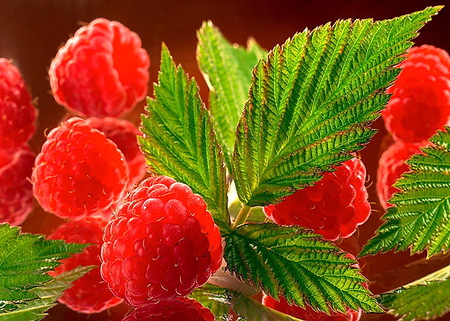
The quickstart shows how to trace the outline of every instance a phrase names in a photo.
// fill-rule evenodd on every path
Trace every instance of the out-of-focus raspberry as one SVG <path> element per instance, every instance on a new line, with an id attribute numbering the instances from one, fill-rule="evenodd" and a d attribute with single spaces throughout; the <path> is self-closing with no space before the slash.
<path id="1" fill-rule="evenodd" d="M 67 42 L 64 46 L 60 48 L 49 69 L 50 83 L 55 98 L 58 103 L 82 115 L 102 117 L 109 116 L 116 117 L 131 109 L 146 96 L 149 77 L 148 69 L 150 62 L 148 54 L 142 47 L 139 36 L 118 22 L 99 18 L 93 21 L 88 25 L 81 27 Z"/>
<path id="2" fill-rule="evenodd" d="M 32 103 L 30 94 L 27 89 L 24 81 L 18 69 L 9 61 L 0 57 L 0 149 L 18 148 L 29 141 L 35 131 L 35 123 L 37 115 L 36 109 Z"/>
<path id="3" fill-rule="evenodd" d="M 393 86 L 386 91 L 393 95 L 382 114 L 387 130 L 393 135 L 394 139 L 409 142 L 422 142 L 431 137 L 437 130 L 441 129 L 449 122 L 450 116 L 450 57 L 446 51 L 429 45 L 425 45 L 418 47 L 413 47 L 408 52 L 406 60 L 400 64 L 401 71 Z"/>
<path id="4" fill-rule="evenodd" d="M 128 183 L 128 168 L 123 155 L 114 143 L 107 139 L 103 133 L 90 127 L 84 120 L 74 117 L 63 123 L 49 133 L 48 137 L 36 159 L 35 167 L 32 175 L 33 191 L 36 198 L 44 209 L 62 218 L 81 219 L 87 216 L 109 214 L 111 206 L 123 196 Z"/>
<path id="5" fill-rule="evenodd" d="M 129 194 L 112 217 L 104 231 L 104 242 L 101 255 L 102 262 L 101 269 L 102 276 L 114 294 L 134 306 L 139 306 L 152 301 L 165 300 L 190 294 L 195 288 L 206 283 L 209 278 L 221 265 L 223 251 L 220 232 L 211 215 L 206 209 L 206 204 L 200 196 L 193 193 L 188 186 L 165 176 L 147 178 Z"/>
<path id="6" fill-rule="evenodd" d="M 283 225 L 297 225 L 313 229 L 317 233 L 322 235 L 329 240 L 334 240 L 351 236 L 355 231 L 358 225 L 363 224 L 369 217 L 371 210 L 366 189 L 364 185 L 366 176 L 366 170 L 364 165 L 360 159 L 356 157 L 345 162 L 338 166 L 334 172 L 328 172 L 324 174 L 323 178 L 314 185 L 302 189 L 287 197 L 280 204 L 265 206 L 264 211 L 267 216 L 278 224 Z"/>
<path id="7" fill-rule="evenodd" d="M 376 187 L 379 200 L 381 205 L 385 209 L 391 205 L 388 201 L 394 193 L 400 191 L 392 185 L 400 178 L 402 174 L 410 170 L 410 167 L 405 162 L 415 154 L 422 153 L 420 148 L 426 146 L 427 142 L 423 142 L 419 144 L 405 143 L 398 141 L 392 145 L 384 152 L 380 158 L 377 174 L 377 183 Z"/>
<path id="8" fill-rule="evenodd" d="M 73 310 L 84 313 L 96 313 L 105 310 L 122 302 L 122 300 L 114 296 L 108 288 L 107 284 L 103 280 L 100 275 L 100 248 L 102 241 L 102 228 L 106 225 L 106 221 L 99 218 L 87 218 L 89 219 L 78 221 L 71 221 L 60 226 L 49 237 L 49 239 L 59 239 L 74 243 L 90 243 L 92 245 L 83 250 L 83 252 L 63 260 L 61 265 L 55 269 L 54 276 L 73 269 L 79 266 L 90 266 L 94 265 L 98 266 L 84 275 L 73 283 L 74 284 L 57 300 Z"/>
<path id="9" fill-rule="evenodd" d="M 214 316 L 210 310 L 195 300 L 185 297 L 167 300 L 163 300 L 157 303 L 150 303 L 138 308 L 121 321 L 213 321 L 215 320 Z"/>
<path id="10" fill-rule="evenodd" d="M 30 179 L 35 159 L 35 155 L 26 144 L 17 149 L 8 150 L 0 149 L 0 223 L 8 223 L 12 225 L 19 225 L 25 220 L 27 216 L 34 208 L 34 199 Z"/>
<path id="11" fill-rule="evenodd" d="M 99 130 L 104 133 L 106 137 L 114 142 L 124 155 L 129 167 L 129 186 L 139 182 L 144 176 L 146 172 L 146 163 L 145 158 L 138 145 L 137 141 L 137 137 L 143 134 L 138 130 L 134 124 L 128 121 L 110 117 L 102 118 L 92 117 L 85 120 L 89 125 L 95 129 Z"/>

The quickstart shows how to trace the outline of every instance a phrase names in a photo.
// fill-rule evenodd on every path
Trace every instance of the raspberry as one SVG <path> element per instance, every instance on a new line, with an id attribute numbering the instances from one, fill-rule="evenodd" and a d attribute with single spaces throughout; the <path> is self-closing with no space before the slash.
<path id="1" fill-rule="evenodd" d="M 146 172 L 146 163 L 145 158 L 138 145 L 137 140 L 137 136 L 142 135 L 135 125 L 131 122 L 110 117 L 102 118 L 91 117 L 85 120 L 92 128 L 99 130 L 104 133 L 107 138 L 113 141 L 124 155 L 129 168 L 129 186 L 139 182 L 144 176 Z"/>
<path id="2" fill-rule="evenodd" d="M 35 131 L 35 121 L 37 116 L 37 112 L 31 101 L 31 97 L 17 68 L 4 58 L 0 58 L 0 149 L 13 148 L 18 148 L 29 141 Z"/>
<path id="3" fill-rule="evenodd" d="M 35 155 L 27 145 L 23 145 L 19 149 L 9 150 L 4 150 L 0 149 L 0 223 L 6 222 L 12 225 L 19 225 L 24 221 L 29 213 L 33 210 L 34 202 L 32 190 L 32 186 L 29 180 L 31 176 L 33 165 L 34 165 Z"/>
<path id="4" fill-rule="evenodd" d="M 362 161 L 356 157 L 345 162 L 338 166 L 334 172 L 329 172 L 324 174 L 323 178 L 314 185 L 302 189 L 287 197 L 280 204 L 265 206 L 264 211 L 267 216 L 278 224 L 283 225 L 297 225 L 313 229 L 317 233 L 322 235 L 329 240 L 335 240 L 340 237 L 345 238 L 351 236 L 355 231 L 357 226 L 363 223 L 368 219 L 371 209 L 369 204 L 367 191 L 364 185 L 366 174 L 366 170 Z"/>
<path id="5" fill-rule="evenodd" d="M 117 297 L 124 298 L 126 303 L 137 307 L 148 302 L 188 295 L 197 287 L 203 285 L 220 266 L 222 259 L 222 249 L 220 232 L 211 215 L 206 209 L 206 204 L 200 196 L 193 193 L 188 186 L 165 176 L 147 178 L 127 196 L 113 216 L 105 229 L 101 257 L 102 261 L 101 270 L 102 276 Z"/>
<path id="6" fill-rule="evenodd" d="M 35 196 L 44 209 L 62 218 L 81 219 L 87 215 L 96 215 L 108 212 L 113 203 L 122 198 L 128 183 L 128 169 L 123 154 L 119 151 L 114 143 L 107 139 L 103 133 L 90 127 L 84 120 L 74 117 L 63 123 L 49 133 L 47 140 L 42 147 L 41 153 L 37 157 L 32 176 L 33 190 Z"/>
<path id="7" fill-rule="evenodd" d="M 150 62 L 147 52 L 142 48 L 139 36 L 118 22 L 100 18 L 93 21 L 88 25 L 81 27 L 75 34 L 58 52 L 49 69 L 50 83 L 56 101 L 70 110 L 75 111 L 82 115 L 103 117 L 108 116 L 116 117 L 133 108 L 137 102 L 143 99 L 146 95 L 149 76 L 148 70 Z"/>
<path id="8" fill-rule="evenodd" d="M 420 144 L 406 143 L 399 141 L 392 145 L 384 152 L 380 158 L 377 174 L 377 183 L 376 187 L 379 200 L 384 209 L 392 205 L 388 203 L 388 201 L 394 193 L 400 190 L 393 185 L 402 174 L 410 170 L 410 167 L 404 162 L 416 154 L 421 153 L 420 147 L 426 146 L 426 141 Z"/>
<path id="9" fill-rule="evenodd" d="M 399 65 L 402 69 L 394 85 L 389 88 L 387 92 L 393 94 L 386 108 L 382 113 L 387 130 L 391 132 L 395 140 L 401 140 L 407 142 L 420 142 L 428 139 L 439 129 L 443 129 L 444 125 L 449 122 L 450 110 L 450 58 L 446 51 L 429 45 L 424 45 L 420 47 L 414 47 L 408 51 L 407 59 Z"/>
<path id="10" fill-rule="evenodd" d="M 149 303 L 137 309 L 132 313 L 123 319 L 122 321 L 213 321 L 215 320 L 214 316 L 210 310 L 194 300 L 186 297 L 160 301 L 159 303 Z"/>
<path id="11" fill-rule="evenodd" d="M 87 243 L 94 244 L 84 249 L 82 252 L 62 261 L 61 265 L 55 269 L 54 275 L 58 275 L 64 272 L 69 271 L 79 266 L 100 265 L 100 248 L 102 241 L 102 228 L 106 225 L 106 221 L 98 218 L 87 218 L 89 219 L 78 221 L 71 221 L 58 227 L 53 234 L 49 236 L 49 239 L 59 239 L 75 243 Z M 108 288 L 107 284 L 102 279 L 100 273 L 100 268 L 98 267 L 90 271 L 74 282 L 72 286 L 57 300 L 66 305 L 73 310 L 84 313 L 96 313 L 105 310 L 122 302 L 122 300 L 115 297 Z"/>

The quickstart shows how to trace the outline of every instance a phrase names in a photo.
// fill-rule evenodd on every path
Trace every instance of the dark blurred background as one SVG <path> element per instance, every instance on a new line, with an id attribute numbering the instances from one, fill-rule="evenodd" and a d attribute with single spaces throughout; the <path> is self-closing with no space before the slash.
<path id="1" fill-rule="evenodd" d="M 265 49 L 270 49 L 278 43 L 282 43 L 296 32 L 339 19 L 350 18 L 364 18 L 385 19 L 423 9 L 427 6 L 446 4 L 446 0 L 411 0 L 407 1 L 391 0 L 366 1 L 358 0 L 243 0 L 215 1 L 211 0 L 185 1 L 176 0 L 172 1 L 130 0 L 126 1 L 88 0 L 0 0 L 0 57 L 12 59 L 21 72 L 36 101 L 39 110 L 38 129 L 30 144 L 37 153 L 45 139 L 45 134 L 67 116 L 65 109 L 56 103 L 51 94 L 47 72 L 51 61 L 58 49 L 80 26 L 100 17 L 119 21 L 139 35 L 151 58 L 150 83 L 156 81 L 162 41 L 166 43 L 175 59 L 200 84 L 202 96 L 207 103 L 208 90 L 196 64 L 196 31 L 204 20 L 211 20 L 231 42 L 245 45 L 248 37 L 254 37 Z M 361 259 L 360 264 L 370 281 L 370 289 L 376 293 L 391 289 L 411 281 L 450 263 L 450 256 L 438 256 L 426 262 L 424 255 L 413 255 L 405 252 L 396 254 L 391 253 Z M 375 193 L 376 170 L 379 156 L 387 139 L 382 121 L 378 120 L 373 126 L 381 130 L 361 153 L 369 174 L 368 182 L 370 198 L 373 205 L 373 214 L 369 221 L 359 229 L 356 235 L 338 244 L 343 248 L 356 254 L 380 223 L 379 217 L 383 214 Z M 416 44 L 431 44 L 450 52 L 450 8 L 444 8 L 421 32 Z M 75 313 L 58 304 L 45 320 L 120 320 L 128 308 L 123 305 L 102 313 L 89 316 Z M 37 233 L 49 233 L 63 221 L 50 214 L 44 213 L 38 206 L 23 225 L 23 231 Z M 140 115 L 145 107 L 142 101 L 135 109 L 123 117 L 138 124 Z M 362 320 L 396 320 L 392 316 L 366 315 Z M 151 83 L 148 94 L 152 95 Z M 448 316 L 439 320 L 450 320 Z"/>

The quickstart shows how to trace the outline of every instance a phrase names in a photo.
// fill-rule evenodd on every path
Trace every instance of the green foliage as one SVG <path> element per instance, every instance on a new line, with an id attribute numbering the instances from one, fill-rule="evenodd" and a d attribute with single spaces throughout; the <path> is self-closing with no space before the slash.
<path id="1" fill-rule="evenodd" d="M 370 297 L 370 292 L 361 285 L 366 280 L 353 265 L 355 261 L 346 257 L 334 244 L 322 240 L 320 236 L 298 227 L 284 227 L 272 224 L 249 224 L 242 225 L 227 235 L 224 258 L 227 262 L 227 269 L 239 279 L 250 282 L 259 287 L 265 292 L 275 298 L 281 295 L 291 302 L 303 307 L 309 303 L 313 308 L 323 311 L 344 311 L 349 307 L 356 310 L 360 307 L 366 311 L 379 312 L 380 310 L 375 300 Z"/>
<path id="2" fill-rule="evenodd" d="M 245 102 L 248 96 L 248 92 L 251 82 L 251 73 L 259 58 L 264 57 L 267 53 L 255 41 L 250 39 L 247 48 L 245 48 L 229 43 L 215 26 L 210 21 L 204 23 L 197 34 L 198 39 L 197 56 L 199 66 L 204 75 L 210 89 L 209 98 L 211 112 L 213 121 L 224 150 L 228 166 L 231 162 L 231 152 L 233 148 L 235 139 L 235 130 Z"/>
<path id="3" fill-rule="evenodd" d="M 9 308 L 14 308 L 15 304 L 21 303 L 27 300 L 31 300 L 36 299 L 37 295 L 32 289 L 53 279 L 47 272 L 55 268 L 60 264 L 59 260 L 69 257 L 70 255 L 79 252 L 88 245 L 86 244 L 68 244 L 58 240 L 45 240 L 42 235 L 24 234 L 20 234 L 20 229 L 16 227 L 11 227 L 7 224 L 0 224 L 0 302 L 5 301 Z"/>
<path id="4" fill-rule="evenodd" d="M 210 309 L 213 314 L 215 315 L 216 321 L 227 321 L 231 306 L 231 296 L 226 289 L 210 284 L 207 284 L 197 289 L 189 296 L 192 298 L 200 302 L 204 306 Z"/>
<path id="5" fill-rule="evenodd" d="M 399 73 L 399 68 L 392 68 L 403 60 L 401 56 L 413 44 L 409 41 L 417 35 L 417 31 L 441 8 L 433 7 L 422 11 L 389 20 L 374 22 L 370 19 L 353 21 L 345 20 L 319 27 L 311 32 L 307 30 L 295 35 L 281 46 L 276 46 L 265 61 L 260 60 L 254 70 L 250 92 L 237 128 L 237 134 L 232 162 L 237 192 L 241 201 L 251 207 L 275 203 L 296 190 L 319 180 L 323 171 L 330 171 L 332 166 L 351 158 L 351 153 L 360 149 L 367 143 L 375 132 L 367 126 L 377 117 L 389 98 L 385 91 Z"/>
<path id="6" fill-rule="evenodd" d="M 361 255 L 373 254 L 381 251 L 385 252 L 393 249 L 398 250 L 405 250 L 409 248 L 414 253 L 427 250 L 429 256 L 448 251 L 450 247 L 450 131 L 447 127 L 443 132 L 438 133 L 430 139 L 433 145 L 423 149 L 424 155 L 414 155 L 408 162 L 411 168 L 412 172 L 404 174 L 395 186 L 402 190 L 389 201 L 395 206 L 389 208 L 383 218 L 386 222 L 378 229 L 377 234 L 364 248 Z"/>
<path id="7" fill-rule="evenodd" d="M 154 86 L 154 98 L 148 100 L 148 116 L 142 115 L 142 130 L 145 136 L 139 140 L 142 149 L 153 172 L 171 177 L 190 186 L 194 192 L 200 194 L 205 200 L 217 223 L 222 229 L 227 227 L 229 220 L 227 209 L 227 190 L 226 173 L 223 154 L 210 120 L 208 112 L 202 103 L 196 82 L 189 79 L 181 67 L 176 67 L 166 46 L 163 45 L 161 57 L 161 70 L 159 74 L 159 83 Z"/>
<path id="8" fill-rule="evenodd" d="M 422 279 L 395 290 L 382 294 L 379 299 L 380 304 L 387 309 L 389 313 L 405 321 L 422 320 L 432 320 L 450 312 L 450 266 L 448 266 Z"/>
<path id="9" fill-rule="evenodd" d="M 55 302 L 67 288 L 71 287 L 71 283 L 81 277 L 92 269 L 92 266 L 87 266 L 85 267 L 79 267 L 67 272 L 61 274 L 42 286 L 31 289 L 30 292 L 35 296 L 34 300 L 24 302 L 21 304 L 15 306 L 14 308 L 10 307 L 6 310 L 0 308 L 0 321 L 25 321 L 40 320 L 46 316 L 45 312 L 56 304 Z"/>

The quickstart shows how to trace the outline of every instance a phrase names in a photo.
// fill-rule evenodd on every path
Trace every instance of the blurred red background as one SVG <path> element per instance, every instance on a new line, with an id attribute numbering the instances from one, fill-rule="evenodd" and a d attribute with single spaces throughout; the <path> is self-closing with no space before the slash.
<path id="1" fill-rule="evenodd" d="M 31 143 L 33 150 L 38 153 L 48 131 L 59 123 L 65 116 L 66 111 L 54 101 L 50 89 L 47 72 L 51 61 L 58 49 L 81 25 L 99 17 L 119 21 L 139 35 L 151 59 L 150 75 L 152 84 L 156 80 L 159 64 L 161 41 L 167 44 L 176 62 L 182 64 L 184 68 L 200 84 L 202 96 L 207 103 L 208 89 L 198 69 L 195 56 L 196 46 L 196 31 L 204 20 L 211 20 L 231 42 L 245 45 L 248 37 L 254 37 L 264 48 L 269 49 L 306 27 L 311 29 L 326 22 L 346 18 L 363 18 L 386 19 L 419 10 L 431 5 L 445 4 L 447 1 L 419 0 L 402 1 L 396 0 L 362 1 L 354 0 L 244 0 L 214 1 L 210 0 L 160 1 L 131 0 L 127 1 L 89 0 L 18 0 L 14 1 L 0 1 L 0 56 L 12 59 L 21 72 L 36 101 L 39 110 L 38 129 Z M 437 256 L 426 262 L 424 255 L 413 255 L 406 252 L 396 254 L 390 253 L 361 259 L 360 264 L 370 281 L 370 289 L 376 293 L 392 289 L 438 269 L 450 263 L 450 255 Z M 337 245 L 356 254 L 380 223 L 379 219 L 383 212 L 378 203 L 375 191 L 376 172 L 382 141 L 386 141 L 383 124 L 380 118 L 373 126 L 381 130 L 361 153 L 369 174 L 368 182 L 370 199 L 373 205 L 372 217 L 354 236 Z M 444 8 L 421 32 L 416 44 L 430 44 L 450 51 L 450 8 Z M 120 320 L 129 308 L 123 305 L 102 313 L 89 316 L 73 312 L 63 306 L 59 305 L 52 309 L 46 320 Z M 23 224 L 23 231 L 46 234 L 51 232 L 63 221 L 50 214 L 46 213 L 37 205 L 35 210 Z M 123 117 L 138 124 L 145 105 L 142 101 L 134 110 Z M 396 320 L 391 316 L 365 315 L 362 320 Z M 148 94 L 152 95 L 151 83 Z M 439 320 L 449 320 L 448 316 Z"/>

